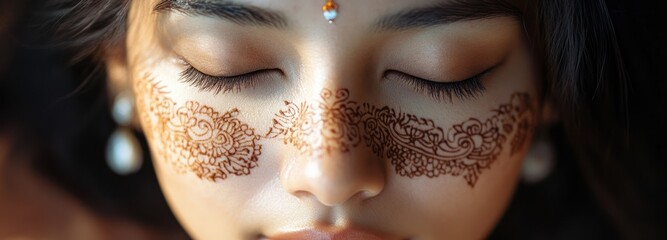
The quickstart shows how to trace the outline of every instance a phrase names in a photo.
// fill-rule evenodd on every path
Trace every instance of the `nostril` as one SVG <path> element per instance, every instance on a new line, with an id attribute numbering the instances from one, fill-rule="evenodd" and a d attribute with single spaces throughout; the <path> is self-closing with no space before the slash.
<path id="1" fill-rule="evenodd" d="M 361 202 L 375 197 L 379 195 L 382 189 L 374 189 L 352 188 L 320 188 L 319 191 L 312 194 L 319 202 L 325 205 L 330 206 L 335 206 L 345 204 L 349 202 Z"/>
<path id="2" fill-rule="evenodd" d="M 380 194 L 382 190 L 364 190 L 358 194 L 362 200 L 364 200 L 376 197 L 377 196 Z"/>
<path id="3" fill-rule="evenodd" d="M 301 200 L 312 198 L 316 198 L 314 195 L 307 191 L 301 190 L 295 190 L 297 191 L 292 191 L 291 194 L 292 195 L 296 197 Z"/>

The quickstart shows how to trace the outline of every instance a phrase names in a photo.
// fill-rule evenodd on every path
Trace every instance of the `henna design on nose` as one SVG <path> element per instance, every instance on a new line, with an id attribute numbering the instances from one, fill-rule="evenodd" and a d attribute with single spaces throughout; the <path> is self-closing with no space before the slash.
<path id="1" fill-rule="evenodd" d="M 166 96 L 167 92 L 148 77 L 144 80 L 137 81 L 136 88 L 138 93 L 137 106 L 147 133 L 146 136 L 153 141 L 157 141 L 162 147 L 154 152 L 162 159 L 174 167 L 178 173 L 192 172 L 199 178 L 214 181 L 218 179 L 225 179 L 230 175 L 241 176 L 250 174 L 252 169 L 258 166 L 258 157 L 261 153 L 261 145 L 257 143 L 260 138 L 251 127 L 237 118 L 239 111 L 235 108 L 223 113 L 215 111 L 212 107 L 201 104 L 195 101 L 188 101 L 183 105 L 179 105 L 170 98 Z"/>
<path id="2" fill-rule="evenodd" d="M 434 178 L 442 175 L 463 176 L 469 186 L 474 187 L 483 169 L 488 169 L 498 157 L 509 136 L 513 136 L 510 142 L 510 155 L 521 150 L 532 131 L 534 114 L 528 93 L 516 93 L 512 95 L 509 103 L 503 104 L 491 111 L 491 115 L 486 119 L 482 120 L 475 118 L 454 125 L 447 131 L 434 124 L 433 120 L 419 117 L 387 107 L 377 107 L 367 103 L 360 103 L 349 100 L 349 89 L 339 89 L 334 92 L 324 88 L 321 93 L 321 100 L 316 103 L 303 102 L 299 104 L 285 101 L 286 108 L 276 114 L 271 127 L 265 137 L 282 139 L 285 144 L 292 145 L 304 154 L 327 154 L 333 151 L 347 152 L 363 142 L 377 155 L 390 160 L 397 174 L 411 178 L 423 176 Z"/>
<path id="3" fill-rule="evenodd" d="M 265 137 L 270 138 L 282 138 L 285 144 L 290 144 L 294 146 L 302 152 L 309 154 L 316 152 L 322 152 L 329 153 L 333 151 L 338 151 L 347 152 L 353 147 L 357 146 L 361 139 L 361 133 L 359 123 L 360 119 L 352 106 L 357 103 L 349 101 L 349 91 L 346 89 L 342 91 L 336 91 L 335 95 L 331 90 L 325 89 L 321 93 L 322 101 L 317 104 L 312 106 L 305 102 L 298 105 L 288 101 L 284 102 L 287 108 L 279 112 L 273 120 L 273 125 Z"/>

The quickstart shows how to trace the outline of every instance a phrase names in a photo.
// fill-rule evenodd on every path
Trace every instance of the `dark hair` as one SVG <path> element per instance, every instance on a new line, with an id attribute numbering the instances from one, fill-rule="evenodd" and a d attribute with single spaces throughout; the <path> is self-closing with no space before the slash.
<path id="1" fill-rule="evenodd" d="M 657 83 L 657 68 L 647 67 L 665 60 L 634 52 L 643 47 L 659 45 L 659 41 L 653 38 L 649 29 L 636 30 L 631 27 L 654 20 L 649 17 L 658 15 L 641 16 L 638 11 L 649 7 L 627 1 L 601 0 L 578 1 L 574 0 L 535 1 L 531 6 L 533 15 L 528 15 L 528 36 L 541 63 L 546 96 L 558 113 L 562 125 L 555 128 L 554 138 L 562 138 L 560 149 L 559 168 L 571 164 L 581 175 L 582 180 L 588 184 L 581 192 L 557 188 L 570 187 L 574 184 L 562 185 L 566 180 L 542 183 L 555 185 L 542 195 L 549 198 L 568 193 L 577 193 L 573 199 L 585 206 L 587 191 L 591 191 L 595 200 L 610 219 L 619 235 L 631 239 L 637 238 L 658 239 L 665 234 L 659 218 L 664 214 L 664 188 L 660 170 L 665 169 L 664 163 L 659 163 L 658 148 L 649 148 L 650 142 L 661 139 L 664 128 L 658 125 L 665 121 L 656 116 L 653 126 L 645 129 L 638 125 L 646 115 L 660 116 L 661 109 L 648 107 L 661 102 L 651 98 L 638 98 L 643 94 L 652 92 L 652 96 L 659 96 L 664 87 L 658 84 L 653 88 L 639 85 Z M 573 219 L 562 219 L 575 223 L 562 225 L 564 230 L 586 233 L 582 226 L 594 229 L 590 237 L 600 238 L 600 234 L 611 234 L 590 215 L 583 214 L 591 209 L 578 209 L 572 213 Z M 532 192 L 536 189 L 519 189 L 515 203 L 532 205 L 530 197 L 521 198 L 521 190 Z M 570 203 L 561 203 L 562 207 L 555 211 L 569 212 L 569 207 L 577 207 Z M 557 214 L 552 211 L 540 210 L 533 218 L 540 218 L 544 213 Z M 534 220 L 520 222 L 516 227 L 531 225 Z M 544 199 L 543 203 L 553 203 L 553 199 Z M 626 68 L 626 62 L 632 63 L 630 68 Z M 544 210 L 544 205 L 536 208 Z M 628 36 L 637 36 L 634 40 Z"/>
<path id="2" fill-rule="evenodd" d="M 606 1 L 601 0 L 579 1 L 556 0 L 552 1 L 541 1 L 540 13 L 542 17 L 540 34 L 545 40 L 545 71 L 551 98 L 560 107 L 559 112 L 563 121 L 568 141 L 573 149 L 584 177 L 599 202 L 626 238 L 658 238 L 658 218 L 661 208 L 661 182 L 651 178 L 659 176 L 656 170 L 664 169 L 664 165 L 659 168 L 651 168 L 649 164 L 656 164 L 659 156 L 644 147 L 647 132 L 635 128 L 644 120 L 637 114 L 647 110 L 641 107 L 656 105 L 636 100 L 640 84 L 647 81 L 634 69 L 627 70 L 624 61 L 635 64 L 644 64 L 653 59 L 642 59 L 649 56 L 629 56 L 628 50 L 637 49 L 639 44 L 658 45 L 651 39 L 638 39 L 626 42 L 623 48 L 627 51 L 622 54 L 617 36 L 631 36 L 629 20 L 644 20 L 635 15 L 636 19 L 629 18 L 634 12 L 629 1 Z M 612 9 L 619 17 L 613 23 Z M 656 81 L 648 74 L 648 81 Z M 659 132 L 661 128 L 657 127 L 653 131 Z M 624 30 L 622 34 L 615 33 Z"/>
<path id="3" fill-rule="evenodd" d="M 656 96 L 664 97 L 664 77 L 660 79 L 659 63 L 664 62 L 664 48 L 652 53 L 649 47 L 657 47 L 664 43 L 651 34 L 654 29 L 637 26 L 653 24 L 660 12 L 643 13 L 651 7 L 636 2 L 617 0 L 541 0 L 528 2 L 522 10 L 526 34 L 542 72 L 544 97 L 558 113 L 560 123 L 549 130 L 558 149 L 558 162 L 555 173 L 538 185 L 521 184 L 509 209 L 494 232 L 492 238 L 540 237 L 603 236 L 614 237 L 618 235 L 629 238 L 658 238 L 663 236 L 659 218 L 665 213 L 663 187 L 664 178 L 659 172 L 665 168 L 656 144 L 662 141 L 665 119 L 659 114 L 665 110 L 657 107 L 651 108 Z M 58 0 L 49 2 L 46 13 L 47 21 L 39 26 L 51 29 L 57 44 L 65 53 L 62 57 L 76 61 L 71 67 L 56 70 L 64 78 L 74 80 L 70 88 L 78 85 L 95 69 L 88 91 L 79 91 L 74 102 L 105 97 L 102 68 L 95 68 L 110 49 L 123 48 L 129 0 Z M 148 187 L 157 187 L 153 180 L 141 179 L 121 180 L 110 175 L 85 174 L 81 172 L 103 172 L 100 166 L 92 167 L 82 162 L 103 158 L 100 153 L 75 153 L 47 156 L 51 167 L 46 171 L 63 185 L 83 189 L 75 193 L 97 195 L 89 200 L 116 199 L 107 192 L 80 186 L 90 181 L 113 182 L 142 181 L 151 182 Z M 59 139 L 47 139 L 41 143 L 56 150 L 71 149 L 71 144 L 81 144 L 92 148 L 94 144 L 102 144 L 112 125 L 106 117 L 87 120 L 90 128 L 102 120 L 107 126 L 102 132 L 83 132 L 69 136 L 71 141 L 59 144 Z M 95 104 L 74 105 L 81 111 L 108 112 L 102 99 Z M 59 128 L 64 123 L 56 121 L 45 125 L 40 131 L 53 133 L 52 128 Z M 74 117 L 91 116 L 87 113 L 70 113 Z M 94 141 L 86 141 L 92 137 L 99 138 Z M 523 229 L 519 233 L 512 229 Z M 76 122 L 82 119 L 68 119 Z"/>
<path id="4" fill-rule="evenodd" d="M 12 137 L 11 152 L 8 158 L 9 162 L 27 164 L 38 173 L 43 175 L 102 216 L 132 220 L 150 229 L 159 229 L 181 234 L 175 237 L 184 238 L 185 234 L 169 209 L 160 189 L 150 161 L 145 161 L 142 168 L 138 173 L 123 177 L 112 172 L 106 164 L 104 155 L 107 140 L 116 126 L 110 115 L 109 103 L 104 68 L 100 61 L 106 51 L 122 41 L 126 15 L 126 1 L 15 1 L 11 8 L 36 11 L 32 13 L 15 11 L 15 23 L 12 28 L 7 48 L 13 50 L 11 54 L 0 51 L 0 56 L 8 58 L 6 71 L 0 71 L 0 137 Z M 77 40 L 53 40 L 56 32 Z M 150 159 L 149 153 L 145 150 L 143 159 Z M 143 148 L 147 149 L 146 142 L 142 141 Z"/>

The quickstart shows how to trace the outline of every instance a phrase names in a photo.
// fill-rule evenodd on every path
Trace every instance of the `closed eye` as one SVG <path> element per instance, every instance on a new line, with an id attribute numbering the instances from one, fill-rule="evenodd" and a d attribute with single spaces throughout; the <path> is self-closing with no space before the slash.
<path id="1" fill-rule="evenodd" d="M 245 88 L 251 88 L 260 82 L 276 78 L 278 75 L 282 75 L 282 71 L 278 69 L 262 69 L 232 76 L 213 76 L 203 73 L 190 65 L 180 75 L 181 82 L 188 83 L 191 85 L 198 88 L 203 91 L 212 91 L 216 94 L 221 93 L 238 92 Z"/>
<path id="2" fill-rule="evenodd" d="M 482 82 L 483 78 L 494 68 L 490 68 L 472 77 L 463 80 L 452 82 L 442 82 L 430 80 L 411 75 L 400 71 L 392 70 L 385 71 L 383 78 L 389 80 L 398 80 L 412 87 L 418 92 L 428 95 L 437 101 L 452 101 L 453 97 L 463 100 L 474 99 L 483 94 L 486 89 L 485 88 Z"/>

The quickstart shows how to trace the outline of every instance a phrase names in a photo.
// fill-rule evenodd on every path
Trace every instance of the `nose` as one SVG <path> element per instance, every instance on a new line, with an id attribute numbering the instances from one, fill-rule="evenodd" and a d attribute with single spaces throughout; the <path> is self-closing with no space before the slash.
<path id="1" fill-rule="evenodd" d="M 289 192 L 298 197 L 314 197 L 323 204 L 329 206 L 340 205 L 353 199 L 358 200 L 363 200 L 375 197 L 381 193 L 385 185 L 386 173 L 386 164 L 381 158 L 373 154 L 372 150 L 364 145 L 364 134 L 357 117 L 350 111 L 346 110 L 349 93 L 347 89 L 330 90 L 326 89 L 322 91 L 320 101 L 290 105 L 295 108 L 281 113 L 297 113 L 298 116 L 291 115 L 278 121 L 284 126 L 289 124 L 289 129 L 282 132 L 286 145 L 283 146 L 299 152 L 289 159 L 285 159 L 281 176 L 284 187 Z"/>
<path id="2" fill-rule="evenodd" d="M 285 167 L 282 175 L 284 186 L 289 193 L 301 198 L 315 197 L 318 201 L 327 206 L 337 206 L 352 200 L 360 201 L 372 198 L 380 194 L 385 186 L 385 166 L 377 157 L 365 153 L 365 149 L 357 149 L 347 152 L 325 152 L 308 156 L 300 156 L 290 160 L 289 166 Z"/>

